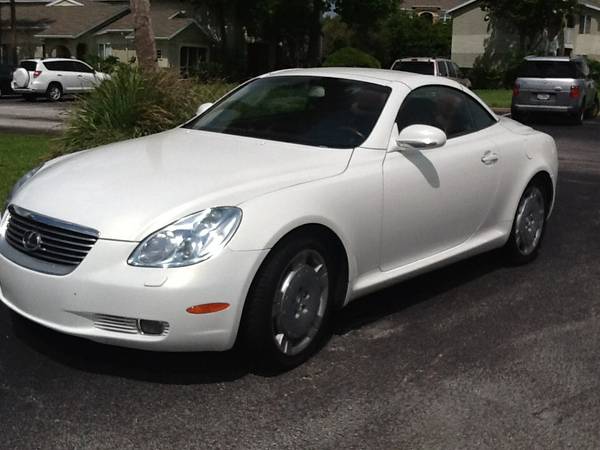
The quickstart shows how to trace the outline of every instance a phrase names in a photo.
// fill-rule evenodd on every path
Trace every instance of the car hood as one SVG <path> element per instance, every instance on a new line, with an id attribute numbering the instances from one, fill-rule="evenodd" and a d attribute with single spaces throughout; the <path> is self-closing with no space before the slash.
<path id="1" fill-rule="evenodd" d="M 98 230 L 102 239 L 136 241 L 182 217 L 209 207 L 238 205 L 254 197 L 290 186 L 336 175 L 344 171 L 352 154 L 352 150 L 320 148 L 184 129 L 180 128 L 152 136 L 110 145 L 78 153 L 49 162 L 17 192 L 13 199 L 14 204 L 38 213 Z"/>

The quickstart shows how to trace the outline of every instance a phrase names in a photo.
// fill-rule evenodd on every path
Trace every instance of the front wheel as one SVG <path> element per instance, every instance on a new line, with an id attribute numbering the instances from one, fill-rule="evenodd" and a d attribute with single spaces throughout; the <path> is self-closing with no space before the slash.
<path id="1" fill-rule="evenodd" d="M 545 229 L 547 213 L 547 203 L 543 189 L 539 185 L 534 183 L 528 186 L 520 200 L 515 217 L 510 237 L 505 249 L 511 261 L 516 264 L 523 264 L 534 260 L 537 256 L 543 237 Z"/>
<path id="2" fill-rule="evenodd" d="M 278 369 L 289 369 L 300 364 L 309 358 L 319 347 L 325 336 L 334 296 L 335 276 L 334 259 L 330 248 L 320 240 L 307 236 L 301 236 L 281 243 L 274 249 L 257 274 L 247 300 L 240 328 L 240 344 L 253 357 L 257 358 L 262 365 Z"/>

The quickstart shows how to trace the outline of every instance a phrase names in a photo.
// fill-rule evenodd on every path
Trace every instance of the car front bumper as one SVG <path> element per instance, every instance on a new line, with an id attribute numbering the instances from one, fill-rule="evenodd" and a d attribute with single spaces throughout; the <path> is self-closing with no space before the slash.
<path id="1" fill-rule="evenodd" d="M 33 321 L 57 331 L 113 345 L 156 351 L 214 351 L 227 350 L 234 345 L 245 299 L 253 278 L 268 250 L 238 252 L 226 249 L 211 259 L 189 267 L 168 269 L 141 268 L 130 266 L 125 262 L 138 243 L 99 240 L 81 264 L 71 273 L 65 276 L 49 275 L 27 269 L 0 255 L 0 300 L 13 311 Z M 147 335 L 136 329 L 136 322 L 141 319 L 168 323 L 168 329 L 161 335 Z M 229 303 L 231 307 L 221 312 L 194 315 L 185 311 L 191 306 L 216 302 Z"/>

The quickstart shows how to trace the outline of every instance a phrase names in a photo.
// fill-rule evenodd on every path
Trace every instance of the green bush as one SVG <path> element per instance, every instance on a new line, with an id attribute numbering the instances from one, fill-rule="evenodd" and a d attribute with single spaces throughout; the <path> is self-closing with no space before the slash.
<path id="1" fill-rule="evenodd" d="M 380 62 L 372 56 L 358 49 L 350 47 L 345 47 L 331 54 L 325 61 L 323 65 L 325 67 L 353 67 L 376 68 L 381 68 Z"/>
<path id="2" fill-rule="evenodd" d="M 591 77 L 598 83 L 600 83 L 600 61 L 588 58 L 587 61 L 591 71 Z"/>
<path id="3" fill-rule="evenodd" d="M 222 83 L 200 85 L 190 80 L 181 80 L 178 74 L 172 71 L 143 72 L 139 68 L 123 65 L 113 74 L 112 79 L 104 82 L 89 95 L 81 98 L 70 113 L 65 133 L 58 140 L 58 154 L 61 154 L 164 131 L 179 125 L 192 117 L 200 104 L 215 101 L 234 86 Z"/>
<path id="4" fill-rule="evenodd" d="M 121 64 L 118 57 L 113 56 L 109 56 L 105 58 L 101 58 L 95 55 L 88 55 L 83 59 L 97 71 L 105 73 L 110 74 L 114 73 Z"/>

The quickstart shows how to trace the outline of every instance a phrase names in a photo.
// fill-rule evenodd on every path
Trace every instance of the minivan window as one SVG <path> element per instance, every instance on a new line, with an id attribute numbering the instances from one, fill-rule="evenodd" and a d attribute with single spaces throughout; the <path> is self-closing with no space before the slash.
<path id="1" fill-rule="evenodd" d="M 518 74 L 518 77 L 525 78 L 578 78 L 579 76 L 576 64 L 570 61 L 526 61 L 521 67 Z"/>
<path id="2" fill-rule="evenodd" d="M 426 75 L 434 75 L 434 62 L 414 61 L 400 61 L 394 65 L 393 70 L 403 71 L 408 72 Z"/>
<path id="3" fill-rule="evenodd" d="M 25 69 L 28 71 L 34 71 L 36 70 L 37 62 L 33 61 L 23 61 L 20 63 L 20 67 Z"/>

